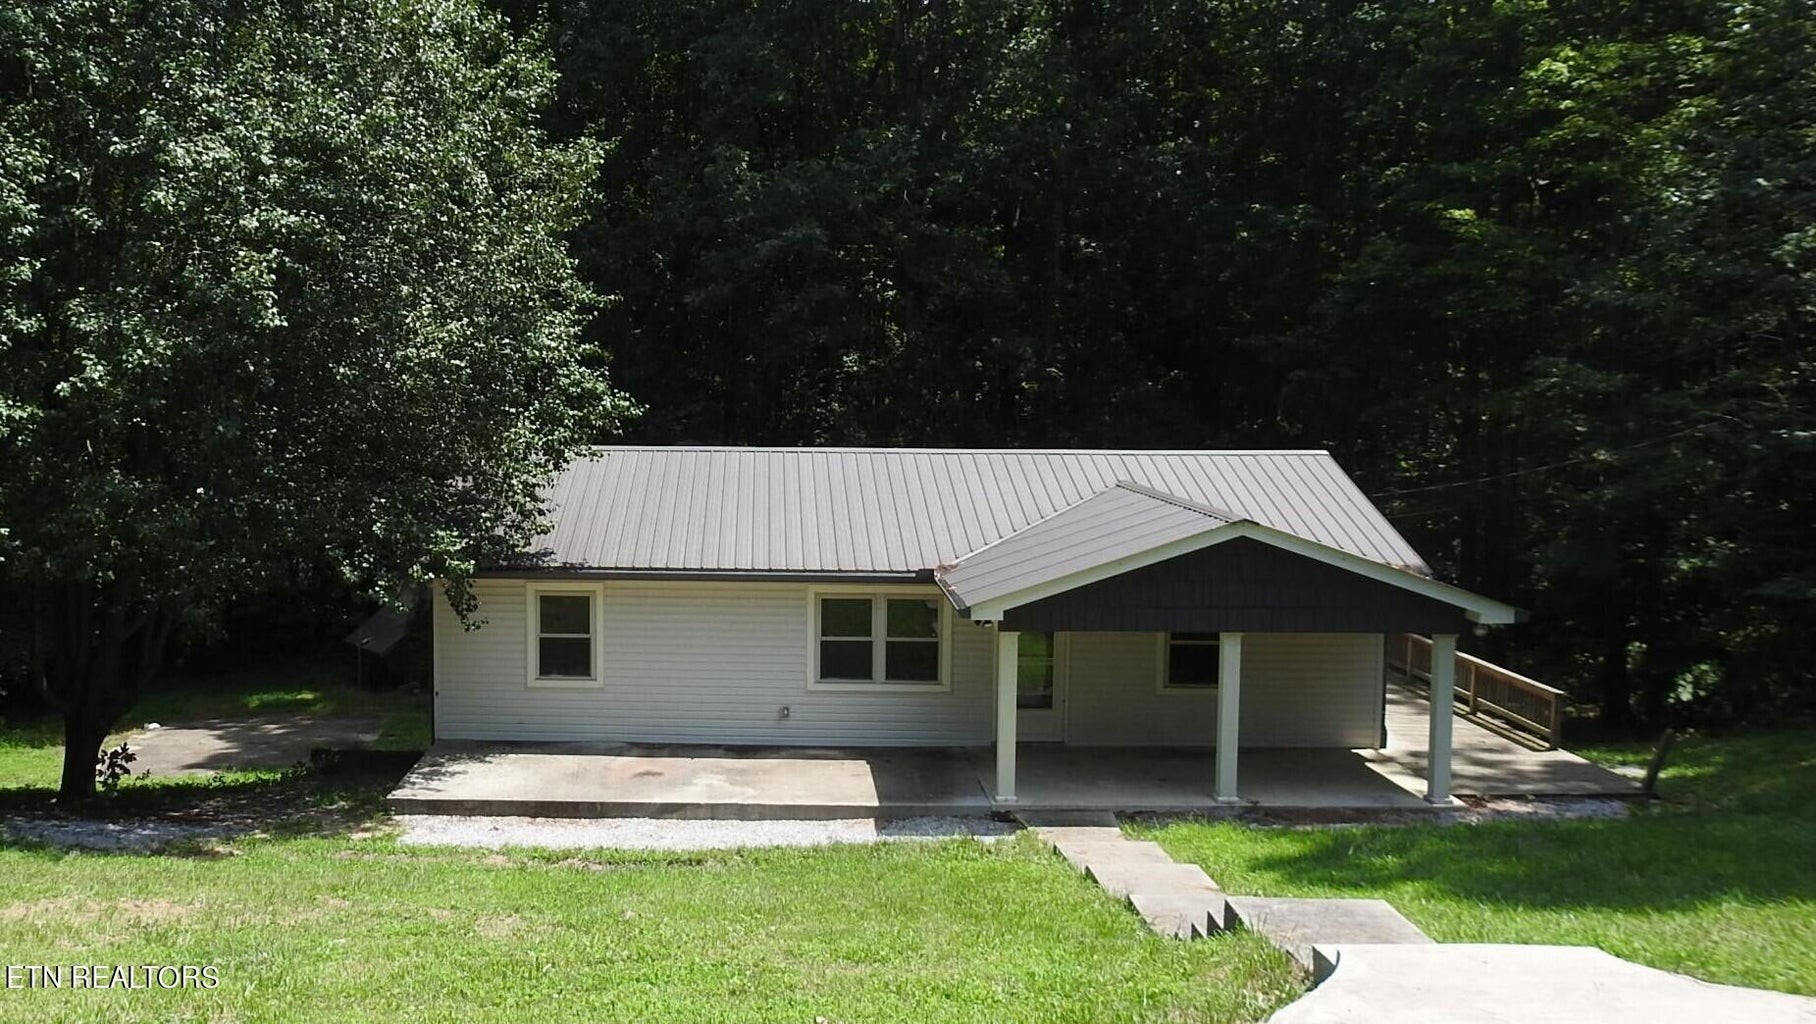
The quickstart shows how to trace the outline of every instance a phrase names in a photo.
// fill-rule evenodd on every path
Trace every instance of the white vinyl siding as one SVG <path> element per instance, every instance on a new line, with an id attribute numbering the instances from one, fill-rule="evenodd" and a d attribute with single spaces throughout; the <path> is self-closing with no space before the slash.
<path id="1" fill-rule="evenodd" d="M 801 745 L 982 745 L 992 737 L 992 633 L 947 615 L 948 690 L 930 687 L 872 692 L 807 690 L 811 621 L 805 584 L 615 581 L 603 584 L 601 683 L 593 689 L 525 689 L 527 657 L 526 586 L 522 580 L 483 579 L 475 582 L 482 627 L 467 631 L 439 596 L 434 611 L 437 737 L 445 739 L 660 742 Z"/>
<path id="2" fill-rule="evenodd" d="M 1372 634 L 1289 634 L 1249 632 L 1243 639 L 1241 746 L 1248 747 L 1372 747 L 1378 743 L 1382 709 L 1382 638 Z M 1071 636 L 1070 655 L 1068 741 L 1076 745 L 1117 745 L 1212 746 L 1216 735 L 1216 688 L 1158 690 L 1155 685 L 1166 646 L 1149 633 L 1076 633 Z"/>
<path id="3" fill-rule="evenodd" d="M 526 688 L 529 634 L 525 582 L 487 578 L 474 583 L 482 627 L 466 631 L 439 596 L 433 612 L 436 734 L 441 739 L 816 745 L 987 745 L 993 737 L 993 632 L 947 615 L 948 690 L 854 692 L 807 689 L 814 630 L 807 584 L 611 581 L 601 585 L 601 682 L 591 689 Z M 1243 746 L 1370 747 L 1379 739 L 1382 691 L 1381 638 L 1369 634 L 1246 634 L 1243 664 Z M 1078 633 L 1068 635 L 1067 741 L 1079 745 L 1209 746 L 1215 733 L 1216 690 L 1158 693 L 1155 683 L 1161 646 L 1153 633 Z"/>

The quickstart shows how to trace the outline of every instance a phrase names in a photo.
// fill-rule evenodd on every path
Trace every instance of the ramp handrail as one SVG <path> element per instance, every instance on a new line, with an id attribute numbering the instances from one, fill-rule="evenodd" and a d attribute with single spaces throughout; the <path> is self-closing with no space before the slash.
<path id="1" fill-rule="evenodd" d="M 1559 746 L 1566 700 L 1565 692 L 1471 655 L 1458 652 L 1456 659 L 1456 679 L 1455 698 L 1458 710 L 1469 715 L 1488 718 L 1554 746 Z M 1431 639 L 1414 634 L 1389 635 L 1386 644 L 1386 663 L 1408 682 L 1430 685 Z"/>

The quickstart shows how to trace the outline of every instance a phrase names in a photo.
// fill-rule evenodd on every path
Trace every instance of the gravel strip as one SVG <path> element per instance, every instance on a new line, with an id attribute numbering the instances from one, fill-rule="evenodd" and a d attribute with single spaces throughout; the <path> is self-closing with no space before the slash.
<path id="1" fill-rule="evenodd" d="M 1467 821 L 1478 821 L 1534 819 L 1605 819 L 1626 817 L 1630 812 L 1632 806 L 1629 800 L 1586 797 L 1541 797 L 1537 798 L 1493 798 L 1483 801 L 1481 807 L 1464 812 L 1462 818 Z"/>
<path id="2" fill-rule="evenodd" d="M 214 824 L 194 824 L 149 820 L 38 819 L 14 818 L 0 823 L 0 832 L 11 838 L 28 840 L 66 849 L 81 849 L 110 852 L 151 852 L 173 843 L 217 838 L 247 830 Z"/>
<path id="3" fill-rule="evenodd" d="M 649 850 L 688 850 L 783 846 L 794 847 L 969 837 L 988 842 L 1016 832 L 1018 826 L 981 817 L 925 817 L 877 821 L 872 819 L 734 821 L 643 818 L 581 819 L 505 816 L 398 815 L 395 819 L 404 829 L 399 841 L 406 844 L 463 846 L 493 849 L 510 846 L 530 846 L 557 849 L 611 848 Z"/>

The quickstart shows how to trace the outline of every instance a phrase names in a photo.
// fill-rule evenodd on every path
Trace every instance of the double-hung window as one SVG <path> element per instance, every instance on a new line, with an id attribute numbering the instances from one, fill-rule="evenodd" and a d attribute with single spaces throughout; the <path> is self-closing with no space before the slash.
<path id="1" fill-rule="evenodd" d="M 944 624 L 939 598 L 885 594 L 818 593 L 813 598 L 814 662 L 810 685 L 816 688 L 841 689 L 885 688 L 938 690 L 944 688 Z"/>
<path id="2" fill-rule="evenodd" d="M 532 583 L 528 589 L 528 609 L 529 685 L 535 687 L 584 687 L 600 685 L 600 591 L 598 587 Z"/>
<path id="3" fill-rule="evenodd" d="M 1165 634 L 1161 672 L 1160 689 L 1183 692 L 1215 690 L 1219 684 L 1221 664 L 1219 633 L 1203 633 L 1177 632 Z"/>

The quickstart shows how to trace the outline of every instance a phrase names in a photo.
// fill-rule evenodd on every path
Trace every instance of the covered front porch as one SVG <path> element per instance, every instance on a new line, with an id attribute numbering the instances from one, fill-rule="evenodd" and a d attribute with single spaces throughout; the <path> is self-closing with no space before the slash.
<path id="1" fill-rule="evenodd" d="M 1134 742 L 1212 747 L 1211 800 L 1224 806 L 1263 802 L 1302 806 L 1401 802 L 1410 795 L 1431 805 L 1451 804 L 1457 640 L 1460 633 L 1518 621 L 1522 614 L 1511 606 L 1433 579 L 1421 566 L 1390 565 L 1125 481 L 937 570 L 935 577 L 958 614 L 994 632 L 994 765 L 988 785 L 997 806 L 1031 806 L 1060 784 L 1091 787 L 1089 756 L 1068 751 L 1082 777 L 1070 778 L 1071 764 L 1050 772 L 1023 757 L 1024 633 L 1058 649 L 1061 637 L 1151 636 L 1157 643 L 1154 692 L 1172 696 L 1170 704 L 1152 701 L 1127 676 L 1100 691 L 1095 716 L 1114 716 L 1127 706 L 1146 709 Z M 1429 634 L 1430 660 L 1420 784 L 1408 787 L 1403 757 L 1363 757 L 1361 748 L 1387 750 L 1388 698 L 1381 644 L 1386 634 Z M 1296 795 L 1318 775 L 1326 786 L 1351 763 L 1363 766 L 1340 796 Z M 1365 648 L 1374 652 L 1359 668 L 1352 654 Z M 1346 646 L 1349 659 L 1316 654 Z M 1399 743 L 1410 747 L 1404 715 Z"/>
<path id="2" fill-rule="evenodd" d="M 1422 700 L 1396 687 L 1388 705 L 1386 743 L 1377 750 L 1253 748 L 1241 752 L 1241 798 L 1233 803 L 1217 799 L 1213 759 L 1203 750 L 1021 744 L 1017 757 L 1019 795 L 1012 803 L 994 800 L 997 762 L 992 748 L 889 749 L 749 748 L 608 744 L 442 743 L 429 752 L 389 798 L 393 808 L 407 813 L 510 814 L 555 817 L 646 817 L 750 819 L 900 818 L 933 815 L 976 815 L 1015 810 L 1073 810 L 1221 814 L 1237 810 L 1430 811 L 1422 769 L 1427 722 Z M 1466 720 L 1455 722 L 1452 771 L 1458 793 L 1488 796 L 1636 796 L 1636 784 L 1561 750 L 1535 751 Z"/>

